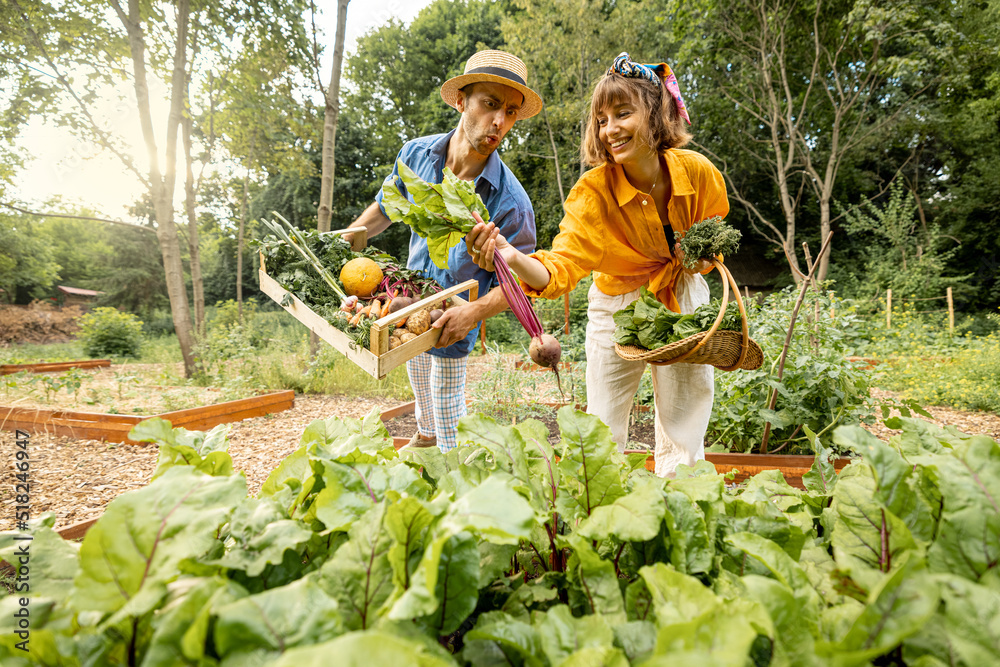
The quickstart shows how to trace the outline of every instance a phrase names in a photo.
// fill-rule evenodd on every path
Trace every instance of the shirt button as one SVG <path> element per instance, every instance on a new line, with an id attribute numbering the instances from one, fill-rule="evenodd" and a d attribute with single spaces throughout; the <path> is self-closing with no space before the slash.
<path id="1" fill-rule="evenodd" d="M 647 205 L 647 201 L 646 200 L 642 200 L 642 205 L 646 206 Z"/>

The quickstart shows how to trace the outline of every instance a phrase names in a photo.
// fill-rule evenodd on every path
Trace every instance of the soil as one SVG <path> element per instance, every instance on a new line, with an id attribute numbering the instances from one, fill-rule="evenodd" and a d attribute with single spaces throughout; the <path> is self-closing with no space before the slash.
<path id="1" fill-rule="evenodd" d="M 58 529 L 100 515 L 108 503 L 118 495 L 147 484 L 156 466 L 157 450 L 154 445 L 120 445 L 36 433 L 29 438 L 30 464 L 30 502 L 32 518 L 48 510 L 55 514 Z M 334 417 L 362 417 L 374 408 L 384 411 L 399 404 L 399 400 L 351 396 L 299 395 L 292 409 L 272 415 L 250 419 L 230 425 L 230 452 L 236 469 L 245 472 L 249 494 L 255 494 L 278 463 L 297 449 L 302 431 L 313 420 Z M 3 453 L 3 469 L 0 475 L 0 531 L 14 528 L 15 482 L 14 432 L 0 431 L 0 449 Z M 930 407 L 936 425 L 952 425 L 967 433 L 985 434 L 1000 441 L 1000 415 Z M 478 357 L 471 360 L 468 375 L 470 399 L 485 401 L 492 395 L 495 403 L 499 389 L 490 360 Z M 559 401 L 552 373 L 525 373 L 516 380 L 525 384 L 514 388 L 525 402 Z M 630 440 L 649 445 L 653 444 L 652 421 L 642 414 L 630 433 Z M 411 414 L 387 421 L 387 427 L 395 437 L 410 437 L 417 428 Z M 557 433 L 554 409 L 540 415 L 553 434 Z M 894 433 L 878 424 L 870 429 L 880 438 L 886 439 Z M 159 391 L 153 383 L 136 390 L 148 395 Z M 63 408 L 64 392 L 60 392 L 54 403 Z M 120 371 L 122 367 L 113 367 L 108 373 Z M 564 390 L 568 378 L 563 374 Z"/>
<path id="2" fill-rule="evenodd" d="M 0 377 L 0 405 L 7 407 L 52 409 L 115 414 L 155 415 L 168 412 L 250 397 L 254 393 L 226 391 L 216 387 L 195 386 L 183 380 L 183 364 L 135 364 L 129 363 L 96 369 L 77 369 L 61 373 L 24 373 L 17 375 Z M 49 378 L 58 381 L 69 373 L 80 379 L 81 385 L 77 390 L 62 388 L 46 394 L 44 379 Z"/>

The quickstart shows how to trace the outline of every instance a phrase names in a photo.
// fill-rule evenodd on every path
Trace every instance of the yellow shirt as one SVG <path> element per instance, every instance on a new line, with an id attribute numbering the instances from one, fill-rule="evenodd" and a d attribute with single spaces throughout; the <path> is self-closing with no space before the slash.
<path id="1" fill-rule="evenodd" d="M 608 295 L 623 295 L 646 284 L 662 303 L 679 313 L 679 307 L 673 290 L 682 267 L 668 246 L 661 219 L 653 202 L 629 183 L 621 166 L 612 162 L 586 172 L 572 189 L 565 205 L 565 214 L 550 251 L 541 250 L 530 255 L 544 264 L 552 279 L 543 291 L 537 291 L 522 283 L 525 293 L 530 297 L 555 298 L 571 291 L 582 278 L 594 271 L 595 286 Z M 714 216 L 726 217 L 730 211 L 723 176 L 708 159 L 697 153 L 682 149 L 668 149 L 664 154 L 671 182 L 671 195 L 667 206 L 669 222 L 678 241 L 693 224 Z"/>

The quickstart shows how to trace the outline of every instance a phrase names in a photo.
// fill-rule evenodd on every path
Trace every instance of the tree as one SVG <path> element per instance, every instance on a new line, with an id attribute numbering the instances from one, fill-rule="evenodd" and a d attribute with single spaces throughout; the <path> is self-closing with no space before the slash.
<path id="1" fill-rule="evenodd" d="M 324 105 L 324 114 L 322 156 L 321 189 L 318 213 L 318 232 L 330 231 L 330 223 L 334 176 L 336 135 L 340 105 L 340 84 L 346 25 L 346 19 L 349 0 L 338 0 L 337 24 L 331 76 L 328 89 L 323 91 Z M 318 50 L 314 48 L 314 56 L 318 73 Z"/>
<path id="2" fill-rule="evenodd" d="M 3 250 L 0 254 L 0 287 L 3 291 L 3 296 L 9 303 L 14 303 L 20 292 L 33 298 L 42 298 L 49 295 L 52 286 L 58 277 L 59 266 L 56 262 L 47 238 L 37 232 L 37 223 L 32 222 L 28 216 L 20 215 L 9 215 L 0 213 L 0 246 Z"/>
<path id="3" fill-rule="evenodd" d="M 704 3 L 693 7 L 672 3 L 668 12 L 678 25 L 698 24 L 694 38 L 685 39 L 684 60 L 699 64 L 697 87 L 699 102 L 714 95 L 719 136 L 718 151 L 709 150 L 730 182 L 732 198 L 744 206 L 755 229 L 772 243 L 782 248 L 796 281 L 801 278 L 796 239 L 804 209 L 815 204 L 819 236 L 824 239 L 831 229 L 831 209 L 838 178 L 847 161 L 860 149 L 875 142 L 906 111 L 926 85 L 920 73 L 935 55 L 924 47 L 927 34 L 938 27 L 920 13 L 915 2 L 878 3 L 867 0 L 737 0 L 725 3 Z M 750 196 L 733 163 L 759 165 L 772 181 L 780 208 L 780 222 Z M 818 269 L 821 281 L 828 271 L 828 253 Z"/>

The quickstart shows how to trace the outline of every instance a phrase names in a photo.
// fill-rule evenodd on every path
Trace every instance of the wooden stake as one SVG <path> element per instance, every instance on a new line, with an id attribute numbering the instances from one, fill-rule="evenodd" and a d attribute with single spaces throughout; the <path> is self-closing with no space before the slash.
<path id="1" fill-rule="evenodd" d="M 948 308 L 949 325 L 949 329 L 950 333 L 954 334 L 954 307 L 953 298 L 952 287 L 948 286 L 946 293 Z"/>
<path id="2" fill-rule="evenodd" d="M 568 336 L 570 332 L 570 303 L 569 292 L 564 297 L 564 309 L 565 319 L 564 334 Z"/>
<path id="3" fill-rule="evenodd" d="M 892 296 L 892 290 L 887 288 L 886 303 L 886 317 L 887 329 L 891 329 Z"/>

